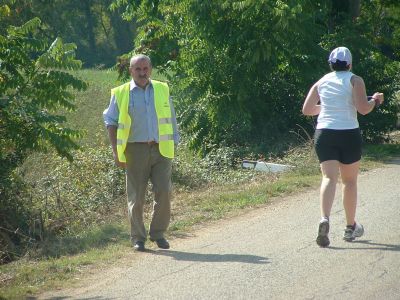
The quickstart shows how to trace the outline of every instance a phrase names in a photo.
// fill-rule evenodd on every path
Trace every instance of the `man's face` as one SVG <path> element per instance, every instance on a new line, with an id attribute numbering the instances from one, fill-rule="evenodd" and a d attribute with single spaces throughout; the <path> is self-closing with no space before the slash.
<path id="1" fill-rule="evenodd" d="M 133 79 L 138 86 L 144 89 L 149 82 L 149 79 L 151 75 L 152 68 L 150 63 L 148 60 L 144 59 L 139 59 L 141 60 L 136 60 L 131 66 L 129 69 L 131 75 Z"/>

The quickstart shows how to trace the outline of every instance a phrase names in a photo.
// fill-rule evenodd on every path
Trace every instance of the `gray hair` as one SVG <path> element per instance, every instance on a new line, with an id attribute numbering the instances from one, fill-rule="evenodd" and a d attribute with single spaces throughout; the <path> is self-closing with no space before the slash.
<path id="1" fill-rule="evenodd" d="M 130 67 L 132 67 L 136 62 L 141 60 L 145 60 L 149 62 L 150 66 L 152 66 L 151 60 L 149 56 L 142 54 L 136 54 L 138 55 L 134 55 L 130 60 Z"/>

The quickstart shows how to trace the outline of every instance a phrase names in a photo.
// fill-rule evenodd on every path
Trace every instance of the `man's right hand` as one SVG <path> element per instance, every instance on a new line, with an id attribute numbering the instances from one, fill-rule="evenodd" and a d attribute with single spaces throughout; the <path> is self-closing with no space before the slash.
<path id="1" fill-rule="evenodd" d="M 126 168 L 126 163 L 122 162 L 119 161 L 117 151 L 117 126 L 107 126 L 108 133 L 112 149 L 115 165 L 122 168 Z"/>
<path id="2" fill-rule="evenodd" d="M 116 166 L 120 167 L 125 169 L 126 167 L 126 163 L 124 162 L 119 161 L 118 157 L 119 156 L 114 153 L 114 159 Z"/>

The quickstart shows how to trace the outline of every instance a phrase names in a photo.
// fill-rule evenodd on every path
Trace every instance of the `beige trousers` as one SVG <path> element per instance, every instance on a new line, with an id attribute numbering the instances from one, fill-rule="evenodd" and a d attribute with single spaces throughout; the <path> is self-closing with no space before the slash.
<path id="1" fill-rule="evenodd" d="M 131 228 L 131 238 L 132 242 L 139 241 L 145 241 L 147 237 L 147 233 L 144 225 L 143 214 L 146 193 L 149 179 L 151 180 L 153 187 L 154 199 L 152 217 L 149 230 L 149 235 L 151 240 L 156 240 L 164 237 L 164 234 L 168 227 L 170 220 L 171 205 L 170 204 L 172 188 L 171 180 L 172 164 L 172 160 L 164 157 L 160 154 L 158 144 L 151 145 L 140 143 L 128 143 L 125 153 L 127 161 L 126 172 L 126 182 L 127 196 L 128 212 Z"/>

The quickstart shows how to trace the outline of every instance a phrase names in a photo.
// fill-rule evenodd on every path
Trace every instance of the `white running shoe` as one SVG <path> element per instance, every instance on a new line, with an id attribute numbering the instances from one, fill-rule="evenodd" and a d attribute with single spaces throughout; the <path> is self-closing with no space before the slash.
<path id="1" fill-rule="evenodd" d="M 347 226 L 344 232 L 343 240 L 351 242 L 356 238 L 361 237 L 364 233 L 364 226 L 356 222 L 354 230 L 351 226 Z"/>

